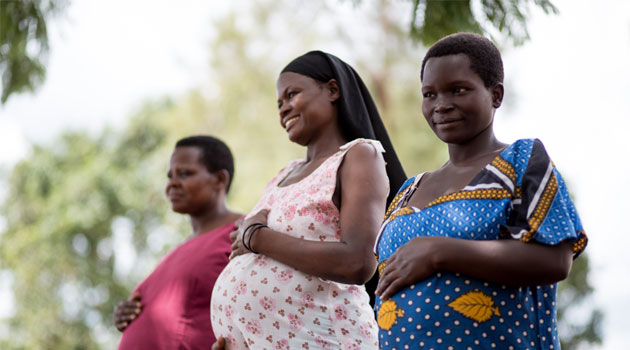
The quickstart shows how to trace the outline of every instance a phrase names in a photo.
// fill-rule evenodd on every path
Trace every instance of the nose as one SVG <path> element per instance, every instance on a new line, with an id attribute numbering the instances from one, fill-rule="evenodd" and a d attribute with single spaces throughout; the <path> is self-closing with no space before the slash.
<path id="1" fill-rule="evenodd" d="M 447 113 L 453 109 L 454 108 L 450 100 L 444 96 L 442 95 L 438 95 L 436 100 L 435 107 L 434 109 L 436 113 Z"/>
<path id="2" fill-rule="evenodd" d="M 172 176 L 172 177 L 168 179 L 166 184 L 165 193 L 168 195 L 170 188 L 175 187 L 179 185 L 179 183 L 176 177 L 177 176 Z"/>

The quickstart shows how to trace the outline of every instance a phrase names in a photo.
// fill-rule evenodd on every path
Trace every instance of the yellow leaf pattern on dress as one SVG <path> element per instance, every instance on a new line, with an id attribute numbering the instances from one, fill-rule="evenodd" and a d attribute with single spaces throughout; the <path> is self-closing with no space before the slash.
<path id="1" fill-rule="evenodd" d="M 386 260 L 384 260 L 376 266 L 378 270 L 379 276 L 381 276 L 386 266 Z"/>
<path id="2" fill-rule="evenodd" d="M 494 302 L 491 297 L 480 291 L 470 291 L 467 293 L 462 295 L 450 303 L 448 305 L 465 316 L 470 318 L 478 322 L 484 322 L 491 318 L 493 314 L 501 317 L 498 306 L 494 306 Z"/>
<path id="3" fill-rule="evenodd" d="M 377 317 L 377 322 L 380 328 L 384 330 L 390 330 L 396 321 L 397 317 L 402 317 L 404 314 L 403 310 L 398 307 L 395 301 L 391 300 L 387 300 L 381 304 L 381 306 L 379 309 Z"/>

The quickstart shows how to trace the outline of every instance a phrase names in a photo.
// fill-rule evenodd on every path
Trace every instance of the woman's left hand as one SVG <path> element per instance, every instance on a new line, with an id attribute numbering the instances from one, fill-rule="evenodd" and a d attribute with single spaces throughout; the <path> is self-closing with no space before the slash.
<path id="1" fill-rule="evenodd" d="M 255 223 L 260 223 L 267 226 L 267 219 L 269 211 L 268 209 L 263 209 L 254 215 L 243 221 L 237 230 L 230 232 L 230 238 L 232 242 L 232 251 L 228 259 L 233 259 L 234 257 L 248 253 L 250 253 L 250 251 L 242 245 L 244 230 L 246 229 L 251 225 Z M 245 237 L 246 241 L 249 237 L 249 234 Z M 247 231 L 251 233 L 252 229 Z"/>
<path id="2" fill-rule="evenodd" d="M 438 242 L 440 237 L 416 237 L 397 249 L 395 253 L 386 260 L 386 266 L 379 278 L 379 282 L 375 294 L 381 297 L 382 300 L 386 300 L 401 289 L 411 284 L 427 278 L 436 272 L 432 255 L 437 247 L 434 243 Z"/>

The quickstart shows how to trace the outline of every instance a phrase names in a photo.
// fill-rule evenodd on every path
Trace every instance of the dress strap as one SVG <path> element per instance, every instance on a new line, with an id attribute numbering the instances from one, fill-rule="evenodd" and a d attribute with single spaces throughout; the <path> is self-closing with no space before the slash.
<path id="1" fill-rule="evenodd" d="M 373 251 L 376 256 L 378 256 L 378 246 L 383 232 L 388 223 L 396 217 L 401 214 L 406 214 L 412 212 L 419 211 L 415 208 L 410 208 L 406 207 L 410 197 L 411 197 L 417 188 L 420 181 L 425 173 L 421 173 L 416 175 L 412 184 L 405 189 L 401 199 L 399 200 L 394 209 L 389 215 L 386 215 L 377 235 L 374 246 Z M 407 210 L 400 210 L 404 208 Z"/>
<path id="2" fill-rule="evenodd" d="M 297 159 L 289 162 L 287 164 L 268 184 L 267 186 L 276 185 L 277 185 L 284 180 L 291 171 L 299 164 L 305 162 L 305 159 Z"/>
<path id="3" fill-rule="evenodd" d="M 361 143 L 367 143 L 371 145 L 375 148 L 375 150 L 381 153 L 385 153 L 385 150 L 381 143 L 377 140 L 361 138 L 357 138 L 357 139 L 351 141 L 339 147 L 339 150 L 344 154 L 351 148 L 355 145 Z"/>
<path id="4" fill-rule="evenodd" d="M 399 206 L 395 209 L 399 209 L 403 207 L 407 206 L 408 202 L 410 198 L 415 192 L 418 186 L 418 185 L 425 173 L 424 172 L 417 175 L 416 176 L 412 185 L 408 187 L 404 195 L 404 198 L 399 202 Z"/>

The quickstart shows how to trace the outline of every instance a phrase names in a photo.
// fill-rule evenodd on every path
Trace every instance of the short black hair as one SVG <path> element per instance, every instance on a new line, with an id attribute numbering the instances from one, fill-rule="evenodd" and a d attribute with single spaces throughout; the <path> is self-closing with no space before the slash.
<path id="1" fill-rule="evenodd" d="M 499 83 L 503 83 L 504 75 L 503 64 L 500 52 L 494 44 L 488 39 L 478 34 L 465 32 L 452 34 L 442 38 L 429 48 L 422 62 L 421 75 L 422 82 L 426 62 L 433 57 L 440 57 L 449 55 L 464 54 L 469 58 L 471 70 L 480 76 L 483 81 L 486 88 L 492 87 Z"/>
<path id="2" fill-rule="evenodd" d="M 202 154 L 200 160 L 206 167 L 209 172 L 213 173 L 225 169 L 229 174 L 229 179 L 226 190 L 226 194 L 228 192 L 234 175 L 234 163 L 232 154 L 228 146 L 222 141 L 215 137 L 204 135 L 198 135 L 183 138 L 176 142 L 175 147 L 196 147 L 200 149 Z"/>

